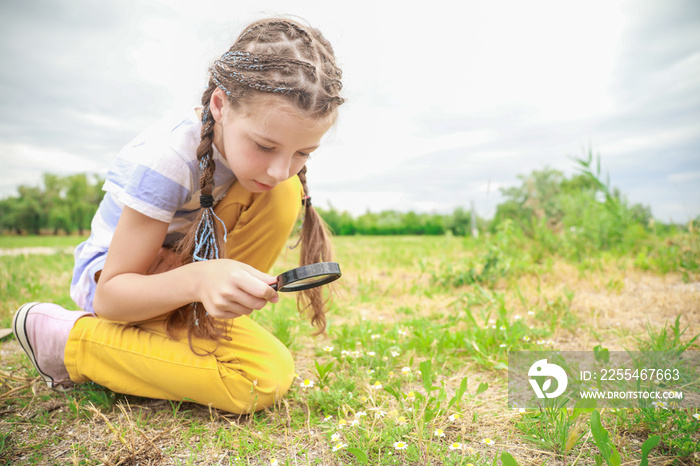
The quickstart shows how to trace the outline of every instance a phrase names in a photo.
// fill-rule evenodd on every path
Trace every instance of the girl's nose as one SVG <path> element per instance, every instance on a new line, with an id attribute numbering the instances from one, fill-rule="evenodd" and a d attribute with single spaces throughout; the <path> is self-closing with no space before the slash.
<path id="1" fill-rule="evenodd" d="M 267 172 L 268 176 L 272 178 L 278 183 L 284 181 L 289 178 L 290 162 L 289 158 L 285 156 L 280 156 L 273 159 L 268 167 Z"/>

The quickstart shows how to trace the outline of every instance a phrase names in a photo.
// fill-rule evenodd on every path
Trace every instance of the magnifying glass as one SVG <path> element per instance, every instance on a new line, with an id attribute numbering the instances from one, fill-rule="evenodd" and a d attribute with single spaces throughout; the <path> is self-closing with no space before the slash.
<path id="1" fill-rule="evenodd" d="M 269 285 L 278 292 L 292 292 L 304 290 L 331 283 L 341 277 L 341 271 L 338 263 L 332 262 L 322 262 L 303 266 L 290 270 L 281 274 L 277 278 L 277 283 Z"/>

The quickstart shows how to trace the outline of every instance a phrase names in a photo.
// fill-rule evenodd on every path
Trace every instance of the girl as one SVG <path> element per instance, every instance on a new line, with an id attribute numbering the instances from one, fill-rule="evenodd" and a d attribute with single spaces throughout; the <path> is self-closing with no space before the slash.
<path id="1" fill-rule="evenodd" d="M 330 260 L 328 234 L 308 198 L 305 163 L 336 119 L 341 83 L 332 48 L 319 31 L 287 19 L 274 18 L 253 22 L 211 68 L 209 85 L 202 97 L 202 107 L 179 121 L 155 125 L 126 146 L 110 168 L 104 187 L 106 194 L 93 221 L 90 239 L 78 247 L 70 294 L 83 311 L 69 311 L 52 304 L 29 303 L 20 308 L 13 319 L 13 329 L 23 349 L 49 386 L 64 390 L 74 383 L 93 381 L 116 392 L 154 398 L 191 401 L 236 413 L 248 413 L 270 406 L 289 389 L 295 373 L 290 351 L 247 315 L 279 300 L 269 271 L 288 238 L 303 205 L 304 215 L 301 238 L 301 264 Z M 324 303 L 318 288 L 301 295 L 299 310 L 309 309 L 312 323 L 322 332 L 325 328 Z"/>

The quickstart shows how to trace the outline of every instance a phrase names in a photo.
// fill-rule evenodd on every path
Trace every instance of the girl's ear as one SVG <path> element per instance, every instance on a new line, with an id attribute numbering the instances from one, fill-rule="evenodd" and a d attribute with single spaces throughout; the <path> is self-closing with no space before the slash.
<path id="1" fill-rule="evenodd" d="M 220 88 L 216 88 L 213 92 L 211 96 L 209 106 L 209 110 L 214 119 L 218 123 L 222 122 L 224 110 L 228 104 L 227 98 L 224 92 Z"/>

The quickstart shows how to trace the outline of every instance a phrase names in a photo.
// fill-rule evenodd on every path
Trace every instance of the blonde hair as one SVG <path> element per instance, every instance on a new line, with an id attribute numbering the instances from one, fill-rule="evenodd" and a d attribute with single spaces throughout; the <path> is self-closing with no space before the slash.
<path id="1" fill-rule="evenodd" d="M 222 256 L 223 231 L 212 218 L 211 202 L 215 167 L 213 159 L 214 120 L 209 111 L 209 104 L 214 91 L 219 88 L 226 94 L 228 102 L 234 109 L 245 109 L 271 97 L 288 104 L 303 117 L 316 121 L 335 122 L 338 107 L 345 101 L 340 95 L 342 73 L 336 64 L 332 47 L 318 30 L 289 19 L 271 18 L 254 22 L 244 30 L 231 47 L 210 69 L 209 84 L 202 97 L 202 121 L 201 142 L 196 150 L 202 173 L 200 180 L 202 195 L 202 207 L 190 230 L 175 247 L 183 264 L 192 262 L 205 234 L 197 227 L 204 225 L 211 229 L 212 242 L 207 252 L 210 256 L 203 259 L 213 259 Z M 306 177 L 307 170 L 305 165 L 298 174 L 305 194 L 302 200 L 304 211 L 300 240 L 301 244 L 300 265 L 333 260 L 329 230 L 311 204 Z M 212 339 L 225 338 L 226 329 L 208 316 L 200 303 L 193 303 L 171 312 L 166 319 L 166 329 L 172 336 L 176 328 L 187 328 L 190 341 L 193 336 Z M 298 293 L 297 303 L 300 313 L 308 312 L 312 323 L 321 334 L 326 328 L 325 307 L 327 302 L 320 287 Z"/>

